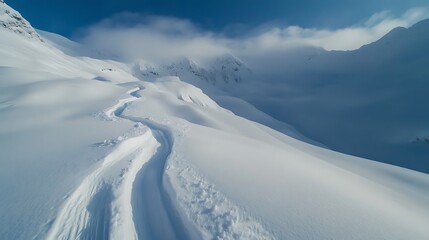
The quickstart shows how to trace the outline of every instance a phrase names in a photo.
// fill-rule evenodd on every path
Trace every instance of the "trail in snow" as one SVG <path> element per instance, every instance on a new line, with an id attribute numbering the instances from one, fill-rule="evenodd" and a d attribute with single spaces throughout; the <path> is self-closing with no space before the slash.
<path id="1" fill-rule="evenodd" d="M 120 119 L 123 118 L 121 115 L 131 102 L 138 100 L 141 96 L 137 92 L 143 89 L 142 87 L 137 87 L 127 91 L 127 94 L 131 95 L 131 97 L 118 100 L 118 102 L 113 106 L 109 108 L 104 111 L 104 115 L 110 120 Z"/>
<path id="2" fill-rule="evenodd" d="M 137 123 L 132 136 L 124 140 L 108 155 L 104 159 L 101 165 L 85 178 L 82 182 L 66 201 L 62 207 L 49 232 L 47 239 L 183 239 L 187 238 L 187 234 L 176 215 L 166 192 L 161 185 L 165 162 L 171 151 L 171 138 L 157 124 L 145 119 L 134 120 L 122 114 L 128 105 L 140 97 L 138 93 L 142 88 L 137 88 L 126 92 L 133 97 L 119 100 L 117 104 L 105 111 L 105 115 L 111 120 L 123 119 Z"/>
<path id="3" fill-rule="evenodd" d="M 133 206 L 135 222 L 144 223 L 146 229 L 138 228 L 138 235 L 139 239 L 190 239 L 189 235 L 174 207 L 172 202 L 163 186 L 163 176 L 166 161 L 171 153 L 172 144 L 171 137 L 159 126 L 155 123 L 147 119 L 133 120 L 142 123 L 150 128 L 154 136 L 160 144 L 161 151 L 156 154 L 151 161 L 146 164 L 139 179 L 136 179 L 133 189 L 140 189 L 143 191 L 135 191 L 136 194 L 133 197 Z M 131 117 L 125 117 L 124 118 L 131 119 Z"/>
<path id="4" fill-rule="evenodd" d="M 104 158 L 102 163 L 88 176 L 82 182 L 66 201 L 49 231 L 47 239 L 173 239 L 272 239 L 271 235 L 254 219 L 243 212 L 200 176 L 173 151 L 173 130 L 149 119 L 123 114 L 129 105 L 140 99 L 139 91 L 143 89 L 139 87 L 127 92 L 131 97 L 118 100 L 118 103 L 104 111 L 105 119 L 112 121 L 130 121 L 135 123 L 135 128 L 128 134 L 115 140 L 116 148 Z M 171 158 L 175 160 L 168 179 L 163 179 L 165 171 L 166 161 Z M 181 196 L 176 195 L 178 189 Z"/>

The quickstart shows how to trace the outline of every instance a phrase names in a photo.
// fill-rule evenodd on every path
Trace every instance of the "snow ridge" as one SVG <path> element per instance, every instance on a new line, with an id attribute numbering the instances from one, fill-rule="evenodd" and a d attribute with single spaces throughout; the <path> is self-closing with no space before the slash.
<path id="1" fill-rule="evenodd" d="M 79 186 L 66 201 L 48 233 L 47 239 L 140 239 L 148 238 L 157 239 L 176 239 L 173 228 L 167 226 L 171 225 L 168 214 L 162 206 L 163 202 L 160 198 L 161 193 L 156 194 L 152 191 L 161 183 L 158 179 L 162 173 L 165 160 L 169 150 L 157 140 L 164 136 L 157 131 L 137 123 L 132 131 L 121 139 L 125 139 L 108 155 L 104 159 L 101 165 L 92 172 Z M 118 120 L 127 104 L 138 99 L 135 97 L 120 100 L 119 103 L 104 112 L 107 117 Z M 150 220 L 153 216 L 141 216 L 142 214 L 152 215 L 156 212 L 159 226 L 163 226 L 163 230 L 157 229 Z M 128 93 L 133 94 L 141 89 L 139 88 Z"/>
<path id="2" fill-rule="evenodd" d="M 177 195 L 178 209 L 182 210 L 182 215 L 195 226 L 199 229 L 201 239 L 274 239 L 274 237 L 257 221 L 243 211 L 219 191 L 211 184 L 197 173 L 191 166 L 186 163 L 183 156 L 176 155 L 170 161 L 170 165 L 166 167 L 166 173 L 170 181 L 166 181 L 165 185 L 170 185 Z"/>
<path id="3" fill-rule="evenodd" d="M 181 140 L 186 137 L 188 123 L 180 123 L 176 120 L 170 119 L 158 123 L 154 120 L 137 117 L 122 113 L 120 117 L 134 122 L 143 124 L 163 137 L 158 139 L 161 145 L 169 147 L 169 154 L 164 161 L 165 166 L 157 168 L 162 170 L 162 185 L 158 189 L 163 195 L 164 207 L 168 213 L 177 239 L 274 239 L 259 222 L 254 219 L 233 203 L 214 186 L 197 173 L 191 165 L 185 161 L 184 157 L 180 155 Z M 177 91 L 191 91 L 196 88 L 186 83 L 173 81 L 174 85 L 167 79 L 159 79 L 156 83 L 158 90 L 175 93 Z M 206 102 L 209 98 L 200 91 L 193 99 L 197 102 Z M 140 86 L 126 92 L 131 95 L 141 97 L 140 91 L 144 89 Z M 151 229 L 163 228 L 155 232 L 165 232 L 165 223 L 158 226 L 154 225 Z M 173 235 L 167 238 L 158 235 L 151 235 L 151 239 L 173 239 Z M 156 219 L 157 211 L 150 219 Z M 161 201 L 158 199 L 152 199 L 151 202 Z M 210 106 L 219 110 L 220 106 Z M 124 104 L 132 104 L 132 100 Z M 152 195 L 148 193 L 145 198 Z"/>
<path id="4" fill-rule="evenodd" d="M 30 39 L 36 39 L 42 42 L 44 41 L 34 29 L 29 22 L 22 17 L 21 14 L 10 7 L 2 0 L 0 2 L 0 27 L 24 36 Z"/>
<path id="5" fill-rule="evenodd" d="M 208 62 L 205 67 L 188 58 L 184 58 L 176 62 L 169 64 L 160 65 L 142 64 L 136 64 L 134 68 L 136 76 L 148 80 L 153 80 L 160 77 L 171 76 L 176 76 L 187 81 L 194 78 L 200 81 L 204 81 L 216 86 L 223 87 L 226 85 L 241 83 L 252 74 L 251 70 L 239 59 L 237 57 L 230 55 L 226 55 Z"/>
<path id="6" fill-rule="evenodd" d="M 131 218 L 132 214 L 129 204 L 131 197 L 131 185 L 142 165 L 147 162 L 156 150 L 158 145 L 149 129 L 143 135 L 125 140 L 110 154 L 106 157 L 101 165 L 91 174 L 87 177 L 67 200 L 50 230 L 47 239 L 73 239 L 98 238 L 103 239 L 111 237 L 115 239 L 122 237 L 125 239 L 136 239 L 136 232 Z M 128 162 L 132 162 L 129 166 L 120 171 L 114 167 L 118 165 L 122 165 Z M 140 148 L 144 143 L 145 147 L 144 150 Z"/>
<path id="7" fill-rule="evenodd" d="M 2 48 L 0 52 L 0 110 L 1 159 L 0 178 L 0 237 L 4 239 L 268 239 L 429 239 L 428 224 L 429 176 L 425 174 L 341 154 L 301 142 L 266 127 L 266 123 L 290 130 L 289 126 L 279 125 L 244 103 L 225 98 L 222 107 L 229 104 L 241 109 L 242 118 L 221 107 L 206 94 L 215 95 L 219 92 L 209 84 L 231 88 L 239 86 L 245 66 L 239 59 L 229 56 L 204 66 L 187 59 L 176 64 L 150 68 L 147 77 L 141 75 L 140 65 L 133 74 L 125 63 L 91 59 L 73 50 L 61 52 L 51 43 L 58 42 L 61 47 L 65 40 L 46 36 L 44 44 L 14 33 L 12 29 L 0 30 Z M 415 147 L 427 148 L 428 131 L 423 128 L 410 134 L 410 141 L 418 136 Z M 7 6 L 0 0 L 1 21 L 19 20 L 6 13 Z M 322 55 L 307 62 L 312 64 L 323 59 Z M 252 119 L 261 120 L 262 125 L 255 123 Z M 259 85 L 245 84 L 252 88 Z M 64 44 L 66 50 L 71 44 Z"/>
<path id="8" fill-rule="evenodd" d="M 66 200 L 48 232 L 47 239 L 200 239 L 274 239 L 257 221 L 248 216 L 194 170 L 174 149 L 180 140 L 186 133 L 186 125 L 174 124 L 170 122 L 169 126 L 175 126 L 175 130 L 157 123 L 153 120 L 135 117 L 123 114 L 127 107 L 140 98 L 140 92 L 144 87 L 131 88 L 127 93 L 133 97 L 121 99 L 118 103 L 104 111 L 105 119 L 112 121 L 131 121 L 135 123 L 135 128 L 128 133 L 110 142 L 117 145 L 112 152 L 105 157 L 102 162 L 90 175 L 86 177 L 73 193 Z"/>

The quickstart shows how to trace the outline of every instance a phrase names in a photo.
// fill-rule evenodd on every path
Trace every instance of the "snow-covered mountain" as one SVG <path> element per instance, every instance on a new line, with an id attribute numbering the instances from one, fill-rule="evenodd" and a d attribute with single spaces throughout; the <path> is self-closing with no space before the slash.
<path id="1" fill-rule="evenodd" d="M 258 91 L 247 92 L 250 87 L 238 95 L 273 117 L 289 123 L 298 129 L 307 136 L 325 145 L 334 150 L 428 173 L 429 169 L 429 149 L 427 144 L 416 139 L 429 138 L 428 133 L 429 111 L 426 106 L 429 74 L 427 67 L 429 63 L 429 49 L 426 45 L 429 40 L 429 20 L 424 20 L 409 28 L 396 28 L 380 40 L 353 51 L 327 51 L 312 48 L 300 49 L 295 52 L 276 56 L 276 59 L 268 59 L 275 65 L 266 67 L 265 72 L 254 71 L 257 78 L 267 85 L 257 85 Z"/>
<path id="2" fill-rule="evenodd" d="M 188 79 L 185 81 L 192 81 L 193 84 L 201 84 L 201 82 L 207 82 L 222 89 L 230 90 L 236 87 L 240 83 L 247 84 L 243 81 L 250 78 L 252 72 L 241 60 L 234 56 L 228 54 L 224 56 L 216 58 L 202 65 L 201 65 L 190 59 L 184 58 L 179 61 L 167 64 L 156 66 L 149 64 L 136 64 L 134 68 L 137 76 L 148 79 L 154 79 L 163 76 L 177 76 L 183 79 Z"/>
<path id="3" fill-rule="evenodd" d="M 3 0 L 0 0 L 0 27 L 24 36 L 31 39 L 38 39 L 39 41 L 43 41 L 40 37 L 38 33 L 33 29 L 29 22 L 24 19 L 19 12 L 16 11 L 10 7 L 6 4 L 5 4 Z"/>
<path id="4" fill-rule="evenodd" d="M 129 68 L 127 64 L 82 56 L 82 52 L 74 54 L 67 46 L 76 46 L 61 38 L 47 34 L 44 43 L 4 28 L 0 28 L 0 233 L 1 239 L 299 239 L 429 239 L 429 207 L 429 175 L 339 153 L 303 142 L 249 119 L 285 127 L 239 99 L 224 97 L 223 101 L 242 107 L 241 114 L 248 118 L 240 117 L 222 107 L 199 88 L 188 83 L 187 75 L 151 77 L 137 76 L 135 67 Z M 234 58 L 219 62 L 220 69 L 226 63 L 234 73 Z M 185 73 L 201 68 L 197 65 L 187 62 Z"/>

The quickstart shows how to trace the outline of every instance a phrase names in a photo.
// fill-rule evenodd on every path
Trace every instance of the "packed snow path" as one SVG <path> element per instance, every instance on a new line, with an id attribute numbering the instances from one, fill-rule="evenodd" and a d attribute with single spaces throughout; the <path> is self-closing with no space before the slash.
<path id="1" fill-rule="evenodd" d="M 186 238 L 186 234 L 174 213 L 171 203 L 162 185 L 162 178 L 165 162 L 171 151 L 171 139 L 157 124 L 145 119 L 135 120 L 122 114 L 128 105 L 139 98 L 138 92 L 142 88 L 137 88 L 128 92 L 132 97 L 119 100 L 117 104 L 105 111 L 105 115 L 111 120 L 120 119 L 136 122 L 136 129 L 133 133 L 133 136 L 121 141 L 117 146 L 90 175 L 86 177 L 78 187 L 67 199 L 54 222 L 48 234 L 48 239 L 182 239 Z"/>

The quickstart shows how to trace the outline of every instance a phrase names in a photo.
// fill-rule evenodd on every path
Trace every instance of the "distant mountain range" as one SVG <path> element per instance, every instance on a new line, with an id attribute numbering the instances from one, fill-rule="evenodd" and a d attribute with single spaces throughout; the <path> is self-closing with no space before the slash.
<path id="1" fill-rule="evenodd" d="M 352 52 L 330 52 L 309 47 L 258 62 L 263 68 L 251 67 L 235 56 L 227 55 L 200 64 L 186 58 L 170 63 L 156 65 L 139 62 L 123 62 L 106 59 L 78 44 L 55 34 L 36 30 L 17 12 L 1 1 L 0 6 L 0 239 L 64 240 L 73 239 L 173 239 L 277 239 L 424 240 L 429 239 L 429 175 L 425 173 L 428 165 L 429 114 L 426 106 L 428 85 L 427 20 L 409 29 L 397 29 L 379 41 Z M 337 151 L 372 157 L 368 159 L 344 154 Z M 419 170 L 415 171 L 381 162 L 386 162 Z"/>

